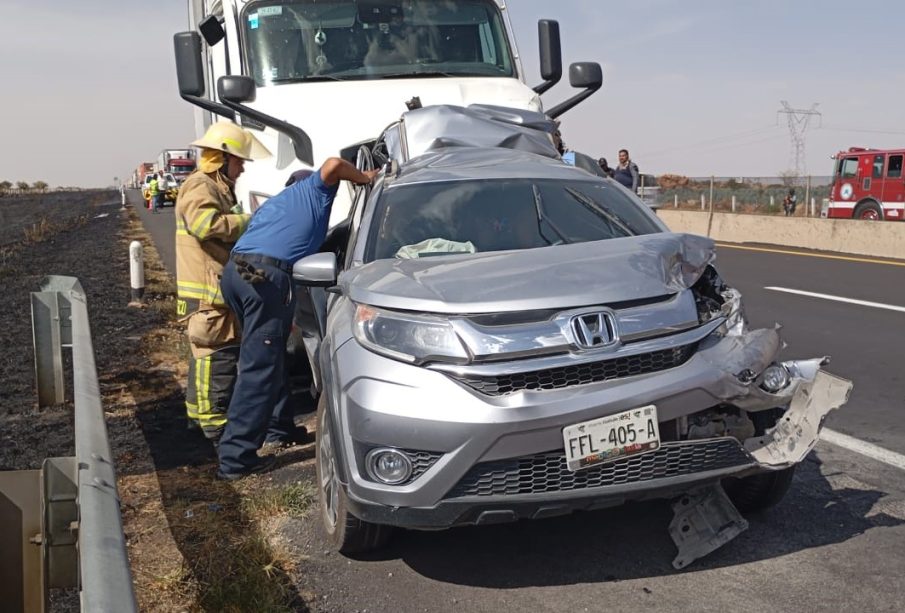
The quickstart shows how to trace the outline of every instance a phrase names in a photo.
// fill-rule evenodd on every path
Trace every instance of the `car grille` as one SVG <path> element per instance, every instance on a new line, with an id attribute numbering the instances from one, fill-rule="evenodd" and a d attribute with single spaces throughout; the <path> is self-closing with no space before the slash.
<path id="1" fill-rule="evenodd" d="M 498 496 L 545 493 L 578 490 L 636 483 L 686 475 L 750 464 L 751 460 L 735 438 L 724 438 L 704 441 L 663 443 L 657 451 L 591 467 L 574 472 L 568 470 L 563 450 L 508 460 L 489 462 L 475 465 L 445 497 L 450 498 L 481 496 Z"/>
<path id="2" fill-rule="evenodd" d="M 595 362 L 497 376 L 455 375 L 453 378 L 486 395 L 499 396 L 515 393 L 524 390 L 554 390 L 625 377 L 656 372 L 679 366 L 687 361 L 693 355 L 696 345 L 690 344 L 684 346 L 629 356 L 608 359 Z"/>

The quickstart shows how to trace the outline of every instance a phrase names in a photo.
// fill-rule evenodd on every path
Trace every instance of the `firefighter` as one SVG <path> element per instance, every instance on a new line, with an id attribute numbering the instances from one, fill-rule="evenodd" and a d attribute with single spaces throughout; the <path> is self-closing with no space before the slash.
<path id="1" fill-rule="evenodd" d="M 198 167 L 184 182 L 176 201 L 177 312 L 186 323 L 191 353 L 185 402 L 190 425 L 197 423 L 207 437 L 217 444 L 225 426 L 227 410 L 235 383 L 239 346 L 240 326 L 220 293 L 220 277 L 233 245 L 248 225 L 250 215 L 242 213 L 234 192 L 234 183 L 243 170 L 245 161 L 269 157 L 270 153 L 251 133 L 235 124 L 225 121 L 212 124 L 203 137 L 191 144 L 202 149 Z"/>
<path id="2" fill-rule="evenodd" d="M 158 213 L 156 205 L 158 196 L 159 184 L 157 175 L 153 175 L 148 185 L 148 208 L 152 210 L 153 213 Z"/>

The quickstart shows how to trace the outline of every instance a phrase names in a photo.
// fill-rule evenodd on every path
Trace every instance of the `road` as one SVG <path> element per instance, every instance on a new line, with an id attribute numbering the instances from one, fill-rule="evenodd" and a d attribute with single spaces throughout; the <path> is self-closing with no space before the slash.
<path id="1" fill-rule="evenodd" d="M 905 600 L 905 470 L 855 451 L 823 441 L 797 471 L 792 490 L 782 504 L 766 513 L 749 517 L 750 528 L 731 543 L 680 572 L 670 566 L 676 551 L 666 531 L 672 514 L 667 503 L 659 501 L 541 521 L 434 532 L 398 531 L 387 550 L 360 559 L 330 553 L 317 516 L 287 522 L 282 529 L 286 544 L 299 560 L 300 592 L 316 599 L 315 611 L 392 611 L 402 613 L 428 611 L 720 611 L 900 611 Z M 742 291 L 752 327 L 784 324 L 785 358 L 831 355 L 830 371 L 853 380 L 856 388 L 847 407 L 830 415 L 828 427 L 892 454 L 905 454 L 903 353 L 905 310 L 905 266 L 834 258 L 815 257 L 720 246 L 717 265 L 725 280 Z M 160 251 L 166 263 L 172 258 L 172 208 L 159 215 L 141 214 L 152 236 L 161 236 Z M 769 287 L 835 296 L 893 307 L 869 306 L 765 289 Z M 294 478 L 313 478 L 311 461 L 300 465 Z"/>

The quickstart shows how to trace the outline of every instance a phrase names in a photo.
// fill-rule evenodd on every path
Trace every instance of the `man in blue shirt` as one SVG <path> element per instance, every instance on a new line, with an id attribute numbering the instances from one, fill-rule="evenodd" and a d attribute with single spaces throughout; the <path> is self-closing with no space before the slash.
<path id="1" fill-rule="evenodd" d="M 247 229 L 236 243 L 223 273 L 221 288 L 224 298 L 240 320 L 242 331 L 237 380 L 227 414 L 227 424 L 219 445 L 219 478 L 232 480 L 267 469 L 272 463 L 256 455 L 266 439 L 275 442 L 290 440 L 295 430 L 285 374 L 285 350 L 295 308 L 296 298 L 292 288 L 291 268 L 297 260 L 318 251 L 325 238 L 332 205 L 341 179 L 360 184 L 369 184 L 379 171 L 362 172 L 340 158 L 330 158 L 316 171 L 269 199 L 253 215 Z"/>

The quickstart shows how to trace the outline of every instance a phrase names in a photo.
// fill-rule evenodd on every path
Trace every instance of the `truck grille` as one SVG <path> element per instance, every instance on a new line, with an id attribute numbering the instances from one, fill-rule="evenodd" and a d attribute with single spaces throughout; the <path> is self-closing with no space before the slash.
<path id="1" fill-rule="evenodd" d="M 614 358 L 582 364 L 496 376 L 464 375 L 457 375 L 452 378 L 484 394 L 494 396 L 500 396 L 514 393 L 524 390 L 554 390 L 625 377 L 662 371 L 683 364 L 694 354 L 696 343 L 683 346 L 630 356 Z"/>
<path id="2" fill-rule="evenodd" d="M 578 490 L 636 483 L 686 475 L 750 464 L 752 461 L 735 438 L 724 438 L 704 441 L 663 443 L 657 451 L 604 464 L 573 472 L 568 470 L 563 450 L 506 460 L 481 463 L 472 468 L 449 493 L 446 498 L 519 495 Z"/>

